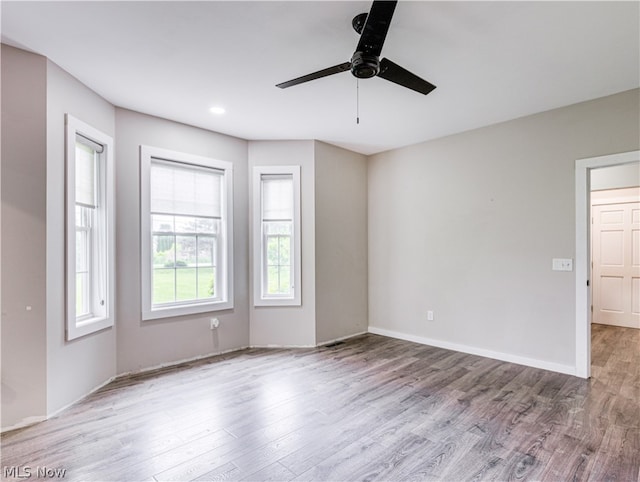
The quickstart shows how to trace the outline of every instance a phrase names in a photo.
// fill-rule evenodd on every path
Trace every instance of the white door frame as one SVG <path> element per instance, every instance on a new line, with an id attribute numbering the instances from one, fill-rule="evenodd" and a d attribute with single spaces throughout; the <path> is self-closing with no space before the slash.
<path id="1" fill-rule="evenodd" d="M 640 160 L 640 150 L 616 154 L 576 160 L 575 165 L 575 196 L 576 216 L 575 220 L 576 234 L 576 330 L 576 375 L 583 378 L 589 378 L 591 373 L 591 288 L 587 284 L 591 277 L 590 256 L 590 169 L 633 163 Z"/>

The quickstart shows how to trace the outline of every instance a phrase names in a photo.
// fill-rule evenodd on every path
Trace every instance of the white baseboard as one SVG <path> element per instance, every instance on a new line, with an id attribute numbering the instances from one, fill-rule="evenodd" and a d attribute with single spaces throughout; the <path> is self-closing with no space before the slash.
<path id="1" fill-rule="evenodd" d="M 15 424 L 7 427 L 0 428 L 0 433 L 2 433 L 19 429 L 28 427 L 29 426 L 34 425 L 43 421 L 47 420 L 47 416 L 32 416 L 26 418 Z"/>
<path id="2" fill-rule="evenodd" d="M 517 364 L 535 368 L 543 369 L 564 374 L 576 376 L 576 366 L 567 365 L 500 352 L 485 349 L 481 348 L 418 336 L 381 328 L 369 326 L 369 333 L 400 339 L 417 343 L 455 351 L 484 357 Z"/>
<path id="3" fill-rule="evenodd" d="M 99 390 L 110 383 L 115 380 L 119 376 L 113 376 L 91 389 L 84 395 L 83 395 L 72 402 L 67 404 L 60 408 L 48 413 L 46 419 L 49 419 L 54 417 L 78 402 L 82 400 L 91 394 Z"/>
<path id="4" fill-rule="evenodd" d="M 87 392 L 87 393 L 76 400 L 44 416 L 37 416 L 29 417 L 11 426 L 0 428 L 0 433 L 23 428 L 36 424 L 49 419 L 57 415 L 115 380 L 123 378 L 128 376 L 132 376 L 179 365 L 225 354 L 249 348 L 313 348 L 344 340 L 367 333 L 367 331 L 357 333 L 353 334 L 322 342 L 315 345 L 258 345 L 244 346 L 214 353 L 206 354 L 164 363 L 136 370 L 132 370 L 115 375 Z"/>
<path id="5" fill-rule="evenodd" d="M 250 348 L 249 346 L 244 346 L 221 351 L 178 360 L 159 364 L 148 367 L 142 368 L 138 370 L 134 370 L 121 373 L 113 377 L 111 381 L 129 376 L 141 374 L 165 368 L 176 366 L 183 364 L 201 360 L 234 352 Z"/>
<path id="6" fill-rule="evenodd" d="M 368 331 L 358 333 L 322 342 L 316 345 L 269 345 L 263 346 L 255 345 L 235 348 L 223 351 L 160 364 L 134 371 L 125 372 L 110 378 L 91 390 L 85 395 L 45 416 L 39 416 L 29 417 L 11 426 L 0 428 L 0 433 L 27 427 L 46 420 L 62 412 L 71 406 L 115 380 L 128 376 L 140 374 L 152 371 L 221 355 L 249 348 L 311 348 L 318 347 L 369 333 L 400 339 L 417 343 L 498 360 L 551 371 L 576 376 L 576 370 L 574 366 L 566 365 L 499 352 L 484 349 L 460 344 L 413 335 L 377 327 L 369 326 Z"/>
<path id="7" fill-rule="evenodd" d="M 368 331 L 364 331 L 353 334 L 352 334 L 337 338 L 326 341 L 321 342 L 316 345 L 318 347 L 324 346 L 329 344 L 338 342 L 352 338 L 358 336 L 368 333 Z"/>
<path id="8" fill-rule="evenodd" d="M 353 334 L 351 334 L 337 338 L 325 341 L 320 342 L 315 344 L 295 345 L 270 344 L 258 345 L 254 344 L 249 347 L 251 348 L 274 348 L 283 349 L 308 348 L 312 348 L 319 347 L 336 342 L 341 341 L 358 336 L 368 333 L 368 331 L 364 331 Z"/>
<path id="9" fill-rule="evenodd" d="M 215 353 L 212 353 L 175 361 L 165 363 L 145 368 L 135 371 L 125 372 L 111 377 L 90 390 L 85 394 L 74 401 L 54 411 L 49 413 L 45 416 L 36 416 L 25 418 L 16 424 L 6 427 L 0 427 L 0 433 L 2 433 L 23 428 L 45 421 L 59 414 L 115 380 L 128 376 L 140 374 L 163 368 L 165 368 L 220 355 L 244 349 L 249 347 L 239 347 Z"/>
<path id="10" fill-rule="evenodd" d="M 86 397 L 110 383 L 118 377 L 114 376 L 88 391 L 85 395 L 83 395 L 74 401 L 67 404 L 49 413 L 45 416 L 40 416 L 28 417 L 13 425 L 8 427 L 4 427 L 0 428 L 0 433 L 2 433 L 27 427 L 36 424 L 54 417 Z"/>
<path id="11" fill-rule="evenodd" d="M 312 344 L 304 344 L 300 345 L 296 344 L 289 344 L 285 345 L 275 344 L 253 344 L 248 348 L 254 349 L 252 348 L 265 349 L 294 349 L 309 348 L 313 348 L 316 346 Z"/>

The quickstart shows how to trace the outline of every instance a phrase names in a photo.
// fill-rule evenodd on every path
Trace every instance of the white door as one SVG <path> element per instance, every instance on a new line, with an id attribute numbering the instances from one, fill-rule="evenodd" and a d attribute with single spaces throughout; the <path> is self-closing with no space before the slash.
<path id="1" fill-rule="evenodd" d="M 592 251 L 593 309 L 592 322 L 627 327 L 640 328 L 640 201 L 640 191 L 636 189 L 619 190 L 593 193 L 592 200 Z"/>

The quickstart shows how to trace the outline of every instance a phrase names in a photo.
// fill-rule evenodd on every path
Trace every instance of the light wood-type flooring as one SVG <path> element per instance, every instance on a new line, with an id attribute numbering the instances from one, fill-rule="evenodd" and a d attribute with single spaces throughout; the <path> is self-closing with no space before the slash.
<path id="1" fill-rule="evenodd" d="M 640 330 L 593 325 L 593 378 L 588 380 L 370 334 L 353 338 L 341 344 L 314 349 L 251 349 L 117 380 L 52 419 L 2 436 L 2 464 L 4 479 L 18 479 L 7 467 L 23 466 L 34 474 L 37 469 L 66 469 L 65 480 L 95 481 L 286 480 L 338 481 L 349 480 L 449 480 L 639 481 L 640 471 Z"/>

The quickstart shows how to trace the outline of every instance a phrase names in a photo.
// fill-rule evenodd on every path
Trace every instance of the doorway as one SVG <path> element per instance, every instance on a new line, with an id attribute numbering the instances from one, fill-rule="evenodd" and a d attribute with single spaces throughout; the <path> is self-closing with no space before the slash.
<path id="1" fill-rule="evenodd" d="M 640 199 L 639 174 L 640 163 L 600 169 L 591 171 L 591 270 L 592 323 L 640 329 Z M 621 181 L 626 179 L 628 187 L 616 187 L 612 189 L 594 189 L 596 177 L 606 173 L 602 171 L 618 171 L 622 174 Z"/>
<path id="2" fill-rule="evenodd" d="M 591 371 L 591 307 L 592 303 L 591 294 L 591 254 L 590 232 L 591 218 L 590 199 L 591 171 L 612 166 L 620 166 L 640 162 L 640 151 L 630 152 L 577 160 L 575 172 L 576 217 L 575 221 L 576 233 L 576 264 L 575 269 L 576 297 L 576 377 L 589 378 Z"/>

